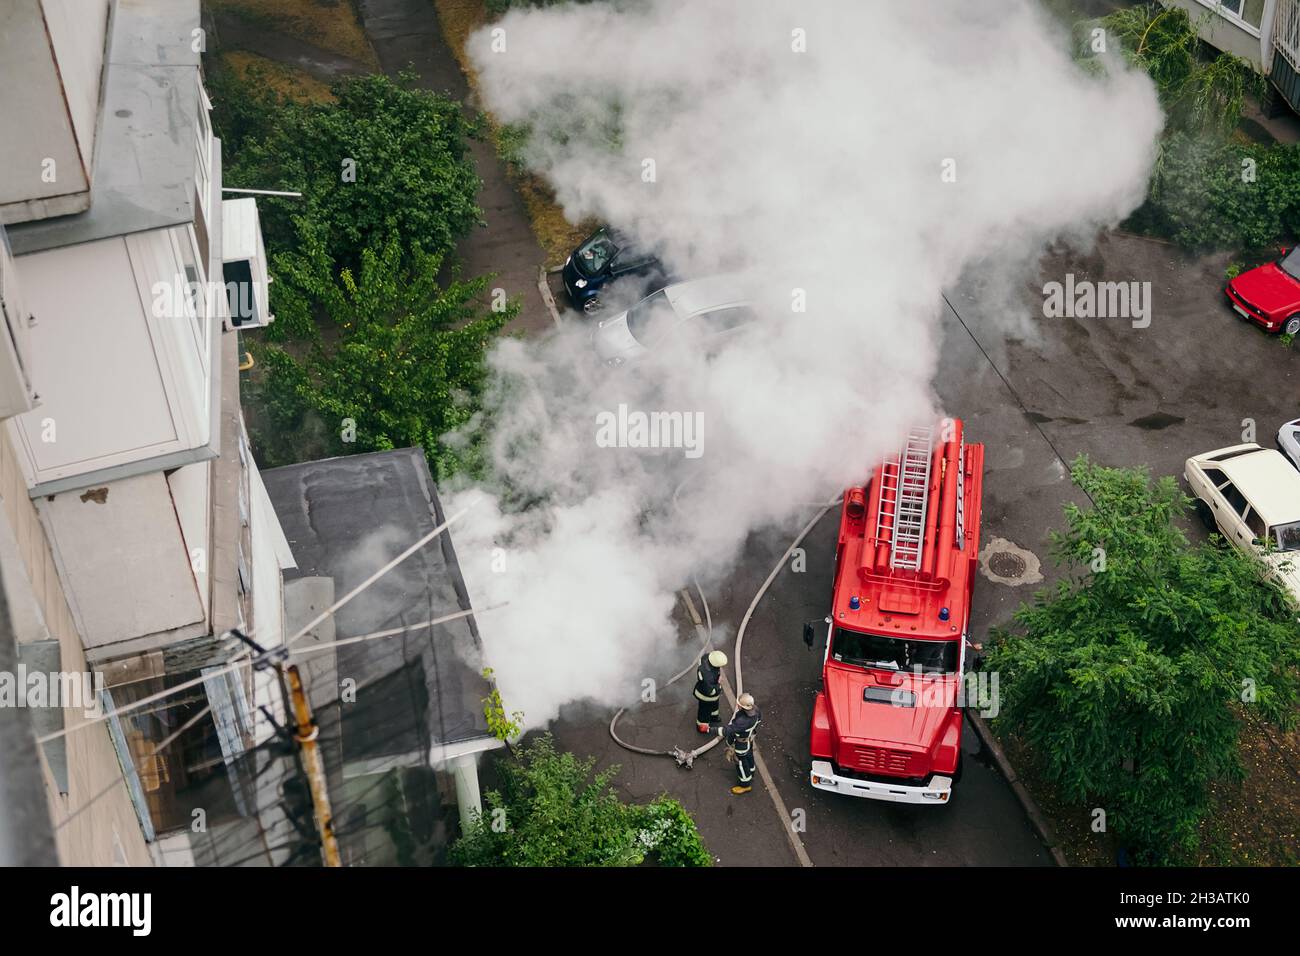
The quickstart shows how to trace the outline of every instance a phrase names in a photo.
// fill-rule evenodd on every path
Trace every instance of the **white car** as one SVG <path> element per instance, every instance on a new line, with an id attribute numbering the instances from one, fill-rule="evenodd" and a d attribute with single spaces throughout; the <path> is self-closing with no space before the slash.
<path id="1" fill-rule="evenodd" d="M 1296 468 L 1300 470 L 1300 418 L 1286 423 L 1278 430 L 1276 442 L 1278 449 L 1287 456 Z"/>
<path id="2" fill-rule="evenodd" d="M 1197 509 L 1204 521 L 1240 550 L 1257 556 L 1269 566 L 1274 577 L 1300 602 L 1300 474 L 1279 452 L 1248 443 L 1205 453 L 1186 459 L 1184 475 L 1197 501 Z"/>
<path id="3" fill-rule="evenodd" d="M 598 323 L 592 334 L 592 342 L 598 358 L 608 365 L 617 366 L 641 357 L 657 345 L 674 337 L 689 337 L 704 343 L 711 350 L 752 320 L 755 314 L 743 290 L 743 283 L 735 276 L 718 276 L 674 284 L 651 294 L 625 311 Z"/>

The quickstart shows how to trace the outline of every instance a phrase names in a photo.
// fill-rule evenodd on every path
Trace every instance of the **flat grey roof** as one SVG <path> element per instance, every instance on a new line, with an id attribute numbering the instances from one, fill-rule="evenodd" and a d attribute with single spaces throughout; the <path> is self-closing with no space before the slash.
<path id="1" fill-rule="evenodd" d="M 130 233 L 182 224 L 194 220 L 197 111 L 200 53 L 194 50 L 194 32 L 200 25 L 199 0 L 121 0 L 113 6 L 98 123 L 99 129 L 93 164 L 90 207 L 86 212 L 8 226 L 13 254 L 21 255 Z"/>
<path id="2" fill-rule="evenodd" d="M 262 477 L 298 566 L 284 577 L 332 577 L 336 601 L 446 519 L 422 449 L 412 448 L 313 461 L 264 471 Z M 488 737 L 482 701 L 491 688 L 481 674 L 481 644 L 473 616 L 393 637 L 337 647 L 337 677 L 357 681 L 357 704 L 344 706 L 342 713 L 343 751 L 348 761 L 411 752 Z M 335 614 L 335 638 L 339 640 L 430 620 L 471 606 L 449 533 L 444 532 L 382 577 Z"/>

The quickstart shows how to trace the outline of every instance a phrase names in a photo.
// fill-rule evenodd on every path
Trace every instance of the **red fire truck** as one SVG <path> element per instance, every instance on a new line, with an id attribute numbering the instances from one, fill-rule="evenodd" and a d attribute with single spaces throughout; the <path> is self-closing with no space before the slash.
<path id="1" fill-rule="evenodd" d="M 919 804 L 947 804 L 961 769 L 962 710 L 959 703 L 979 542 L 984 445 L 964 443 L 962 421 L 947 419 L 937 427 L 913 427 L 899 453 L 878 467 L 866 485 L 847 489 L 842 504 L 831 614 L 825 619 L 826 641 L 821 689 L 816 695 L 811 727 L 811 783 L 819 789 L 860 797 Z M 823 622 L 805 624 L 804 638 L 811 648 Z"/>

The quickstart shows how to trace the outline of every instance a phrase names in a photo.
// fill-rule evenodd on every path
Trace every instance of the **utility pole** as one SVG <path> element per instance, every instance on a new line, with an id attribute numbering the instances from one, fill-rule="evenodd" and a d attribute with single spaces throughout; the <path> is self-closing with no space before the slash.
<path id="1" fill-rule="evenodd" d="M 255 651 L 258 655 L 253 666 L 257 669 L 274 667 L 286 708 L 287 716 L 293 723 L 292 737 L 298 747 L 312 802 L 316 828 L 321 841 L 322 863 L 327 867 L 341 867 L 341 860 L 336 836 L 334 832 L 324 761 L 318 742 L 319 728 L 315 722 L 297 665 L 285 662 L 289 651 L 283 646 L 269 652 L 239 630 L 235 629 L 229 633 Z"/>
<path id="2" fill-rule="evenodd" d="M 317 741 L 319 727 L 315 724 L 298 668 L 295 664 L 277 665 L 288 692 L 292 714 L 296 727 L 294 738 L 299 745 L 313 803 L 317 828 L 322 844 L 322 856 L 325 867 L 341 867 L 337 840 L 333 830 L 332 814 L 328 792 L 324 763 Z"/>

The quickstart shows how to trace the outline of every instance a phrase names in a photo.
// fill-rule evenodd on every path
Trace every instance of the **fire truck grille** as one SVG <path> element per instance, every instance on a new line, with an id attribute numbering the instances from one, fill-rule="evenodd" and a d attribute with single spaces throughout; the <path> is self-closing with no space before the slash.
<path id="1" fill-rule="evenodd" d="M 870 773 L 904 776 L 909 775 L 914 755 L 904 751 L 867 747 L 854 747 L 855 769 Z"/>

